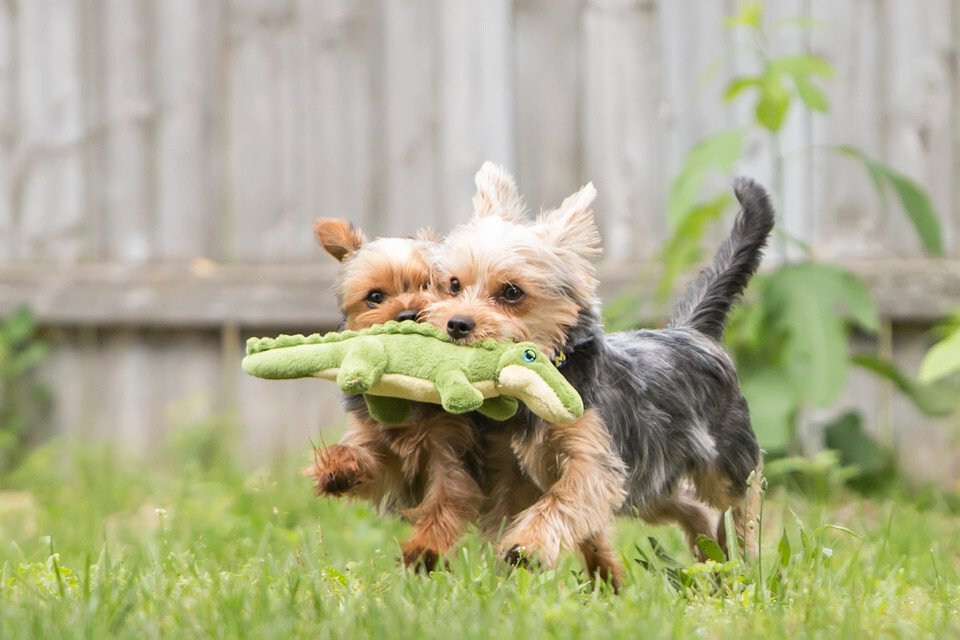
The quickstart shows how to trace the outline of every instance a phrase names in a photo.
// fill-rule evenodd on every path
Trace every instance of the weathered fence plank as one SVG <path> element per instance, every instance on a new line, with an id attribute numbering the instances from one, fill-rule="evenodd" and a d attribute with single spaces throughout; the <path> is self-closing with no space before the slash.
<path id="1" fill-rule="evenodd" d="M 438 102 L 440 69 L 440 17 L 441 3 L 436 0 L 387 0 L 379 3 L 380 57 L 378 62 L 381 68 L 380 118 L 382 122 L 379 176 L 382 181 L 381 217 L 378 227 L 384 235 L 406 234 L 421 226 L 436 226 L 440 219 L 439 148 L 440 115 Z"/>
<path id="2" fill-rule="evenodd" d="M 885 162 L 927 187 L 933 202 L 942 214 L 947 248 L 954 255 L 960 255 L 956 243 L 956 205 L 957 135 L 955 117 L 958 86 L 958 27 L 956 17 L 956 3 L 951 0 L 930 0 L 919 3 L 886 2 L 884 32 L 886 36 L 884 59 L 875 61 L 883 86 L 882 106 L 884 110 Z M 924 255 L 921 244 L 906 217 L 898 213 L 889 217 L 887 223 L 889 247 L 895 255 L 914 257 Z"/>
<path id="3" fill-rule="evenodd" d="M 154 4 L 154 48 L 151 63 L 156 86 L 153 108 L 156 119 L 154 166 L 156 187 L 151 199 L 155 211 L 153 229 L 157 258 L 167 260 L 183 260 L 201 256 L 219 257 L 220 216 L 210 214 L 221 209 L 222 200 L 216 193 L 223 183 L 217 164 L 223 160 L 223 131 L 219 104 L 223 97 L 222 71 L 225 30 L 222 4 L 207 0 L 166 0 Z"/>
<path id="4" fill-rule="evenodd" d="M 659 46 L 656 5 L 622 0 L 590 0 L 585 6 L 583 18 L 583 72 L 580 92 L 583 97 L 581 115 L 584 173 L 594 181 L 599 193 L 597 210 L 602 212 L 599 218 L 606 259 L 616 261 L 636 259 L 635 246 L 639 247 L 643 257 L 650 257 L 659 250 L 664 233 L 664 216 L 652 216 L 638 225 L 638 211 L 664 211 L 663 190 L 656 187 L 666 180 L 661 153 L 665 145 L 661 117 L 662 79 L 656 53 Z"/>
<path id="5" fill-rule="evenodd" d="M 875 157 L 884 158 L 886 149 L 883 137 L 882 86 L 883 45 L 886 40 L 880 3 L 869 0 L 852 0 L 841 2 L 830 0 L 811 0 L 811 15 L 824 22 L 811 33 L 811 47 L 814 52 L 825 56 L 836 69 L 836 76 L 843 80 L 826 83 L 826 92 L 833 110 L 829 117 L 818 117 L 813 119 L 813 143 L 819 147 L 814 157 L 813 201 L 816 213 L 812 235 L 814 252 L 821 258 L 875 258 L 888 253 L 884 219 L 877 213 L 879 204 L 866 171 L 854 160 L 830 151 L 829 146 L 852 145 Z"/>
<path id="6" fill-rule="evenodd" d="M 514 142 L 515 136 L 514 102 L 516 85 L 511 66 L 514 53 L 514 38 L 511 0 L 496 0 L 480 3 L 469 0 L 447 0 L 441 5 L 442 21 L 438 36 L 441 40 L 440 66 L 439 127 L 441 162 L 438 172 L 442 222 L 436 225 L 443 231 L 466 220 L 471 210 L 470 200 L 474 190 L 473 177 L 480 165 L 488 158 L 513 169 L 516 165 Z"/>
<path id="7" fill-rule="evenodd" d="M 13 202 L 13 182 L 12 178 L 14 146 L 16 141 L 17 118 L 16 101 L 17 46 L 16 39 L 17 34 L 14 7 L 13 3 L 0 3 L 0 259 L 9 260 L 15 253 L 16 231 Z"/>
<path id="8" fill-rule="evenodd" d="M 105 52 L 103 73 L 106 79 L 106 138 L 105 167 L 96 184 L 89 187 L 103 189 L 105 248 L 106 258 L 130 264 L 142 264 L 155 257 L 153 239 L 155 182 L 154 175 L 156 153 L 154 132 L 158 115 L 153 86 L 152 15 L 147 0 L 109 0 L 104 7 Z"/>
<path id="9" fill-rule="evenodd" d="M 80 10 L 78 3 L 65 0 L 37 0 L 17 4 L 17 22 L 18 140 L 15 165 L 10 173 L 14 212 L 18 222 L 17 255 L 24 259 L 61 262 L 73 262 L 84 253 L 84 184 L 81 149 L 85 134 L 82 110 L 82 62 L 80 34 Z"/>
<path id="10" fill-rule="evenodd" d="M 528 205 L 536 210 L 541 204 L 556 206 L 583 181 L 580 132 L 582 102 L 580 61 L 582 50 L 580 1 L 576 0 L 516 0 L 514 17 L 515 25 L 517 113 L 517 176 Z"/>

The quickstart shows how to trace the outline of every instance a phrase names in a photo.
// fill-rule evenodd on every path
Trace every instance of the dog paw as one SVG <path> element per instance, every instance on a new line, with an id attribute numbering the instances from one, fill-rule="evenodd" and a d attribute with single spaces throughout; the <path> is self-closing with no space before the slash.
<path id="1" fill-rule="evenodd" d="M 512 566 L 530 569 L 534 568 L 539 564 L 533 556 L 525 547 L 518 545 L 513 545 L 503 554 L 503 558 L 506 563 Z"/>
<path id="2" fill-rule="evenodd" d="M 341 496 L 348 492 L 364 480 L 359 461 L 357 456 L 350 446 L 338 445 L 332 445 L 318 454 L 318 460 L 311 474 L 316 482 L 316 492 L 318 496 Z"/>
<path id="3" fill-rule="evenodd" d="M 442 554 L 437 550 L 430 548 L 408 543 L 401 547 L 403 560 L 405 567 L 413 569 L 415 573 L 427 574 L 434 571 L 445 567 L 446 565 L 442 558 Z"/>

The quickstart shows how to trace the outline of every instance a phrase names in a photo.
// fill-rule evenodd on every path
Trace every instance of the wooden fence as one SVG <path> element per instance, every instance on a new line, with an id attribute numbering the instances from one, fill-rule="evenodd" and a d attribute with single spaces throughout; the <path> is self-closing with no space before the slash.
<path id="1" fill-rule="evenodd" d="M 445 230 L 467 217 L 474 173 L 484 159 L 496 159 L 514 170 L 531 206 L 554 203 L 589 179 L 599 190 L 597 210 L 605 241 L 606 296 L 622 291 L 659 249 L 667 233 L 664 211 L 667 186 L 689 148 L 705 135 L 746 121 L 749 105 L 724 105 L 719 96 L 730 77 L 754 69 L 737 32 L 722 25 L 735 3 L 717 0 L 5 0 L 0 3 L 0 313 L 27 301 L 35 309 L 56 349 L 44 372 L 56 391 L 55 430 L 87 437 L 112 437 L 144 452 L 174 431 L 213 414 L 232 413 L 243 427 L 245 449 L 257 453 L 303 447 L 321 426 L 343 423 L 331 386 L 308 381 L 268 384 L 237 373 L 242 339 L 251 333 L 324 329 L 336 323 L 331 264 L 313 245 L 310 223 L 318 214 L 348 217 L 373 235 L 404 233 L 426 224 Z M 892 350 L 906 368 L 914 367 L 929 338 L 918 328 L 960 304 L 960 78 L 958 72 L 960 9 L 952 0 L 779 0 L 769 3 L 770 23 L 795 15 L 824 21 L 812 30 L 784 26 L 769 43 L 775 52 L 808 50 L 827 56 L 839 73 L 827 86 L 831 115 L 791 114 L 785 137 L 784 227 L 822 257 L 844 261 L 867 278 L 894 328 Z M 960 476 L 960 455 L 950 423 L 925 421 L 881 384 L 855 376 L 843 402 L 862 408 L 901 451 L 905 465 L 919 477 L 949 482 Z M 866 174 L 850 160 L 810 148 L 853 143 L 927 186 L 941 214 L 948 259 L 928 260 L 903 216 L 882 214 Z M 761 140 L 753 140 L 741 171 L 769 179 L 771 158 Z"/>

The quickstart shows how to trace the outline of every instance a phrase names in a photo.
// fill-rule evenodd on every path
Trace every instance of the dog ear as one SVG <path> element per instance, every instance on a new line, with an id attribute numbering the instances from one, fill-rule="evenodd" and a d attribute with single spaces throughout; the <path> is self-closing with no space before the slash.
<path id="1" fill-rule="evenodd" d="M 585 256 L 598 255 L 602 252 L 600 235 L 593 216 L 592 204 L 596 196 L 596 190 L 592 183 L 588 183 L 577 192 L 567 197 L 558 208 L 541 214 L 538 221 L 542 226 L 546 238 L 558 247 L 568 249 Z"/>
<path id="2" fill-rule="evenodd" d="M 474 212 L 476 216 L 483 217 L 496 215 L 509 219 L 518 219 L 523 217 L 523 207 L 515 180 L 503 167 L 487 160 L 475 176 L 477 191 L 473 198 Z"/>
<path id="3" fill-rule="evenodd" d="M 326 218 L 320 218 L 314 221 L 314 234 L 318 243 L 337 260 L 342 262 L 345 258 L 365 244 L 366 238 L 363 233 L 346 220 Z"/>

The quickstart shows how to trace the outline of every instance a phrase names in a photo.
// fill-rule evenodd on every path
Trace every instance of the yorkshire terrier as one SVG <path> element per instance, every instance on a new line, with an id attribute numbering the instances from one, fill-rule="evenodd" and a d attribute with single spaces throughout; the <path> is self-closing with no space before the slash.
<path id="1" fill-rule="evenodd" d="M 750 491 L 750 478 L 758 478 L 761 455 L 733 364 L 721 343 L 726 316 L 757 269 L 775 216 L 766 192 L 751 180 L 740 178 L 733 185 L 742 209 L 728 238 L 677 306 L 666 329 L 603 333 L 592 258 L 600 254 L 600 238 L 590 209 L 596 193 L 591 183 L 533 221 L 526 220 L 514 179 L 499 167 L 487 162 L 478 174 L 473 218 L 432 249 L 431 265 L 439 287 L 420 317 L 446 331 L 454 341 L 467 344 L 490 338 L 532 341 L 554 358 L 564 375 L 581 394 L 586 411 L 573 425 L 549 424 L 524 409 L 502 426 L 481 424 L 486 433 L 501 433 L 523 471 L 538 487 L 540 496 L 518 513 L 503 486 L 503 471 L 491 468 L 494 502 L 488 519 L 507 518 L 509 522 L 498 549 L 508 560 L 553 565 L 562 548 L 579 548 L 591 571 L 618 586 L 624 569 L 608 543 L 607 531 L 616 512 L 634 513 L 651 522 L 674 521 L 682 526 L 692 546 L 701 533 L 725 542 L 725 529 L 718 513 L 732 508 L 733 522 L 749 553 L 755 548 L 753 522 L 757 489 Z M 506 482 L 516 473 L 508 468 Z"/>
<path id="2" fill-rule="evenodd" d="M 411 537 L 400 547 L 405 565 L 430 572 L 441 561 L 445 552 L 460 538 L 468 524 L 477 519 L 481 503 L 479 445 L 476 429 L 467 417 L 448 414 L 435 405 L 418 404 L 407 424 L 397 427 L 383 426 L 372 419 L 361 396 L 345 396 L 344 402 L 350 425 L 339 443 L 315 452 L 316 465 L 308 472 L 315 478 L 317 495 L 358 497 L 386 507 L 386 511 L 399 512 L 415 523 Z M 318 243 L 340 262 L 337 292 L 345 329 L 356 330 L 392 320 L 416 320 L 424 304 L 424 294 L 432 278 L 424 254 L 438 240 L 425 232 L 414 238 L 384 238 L 368 241 L 363 233 L 342 219 L 318 219 L 313 226 Z"/>

